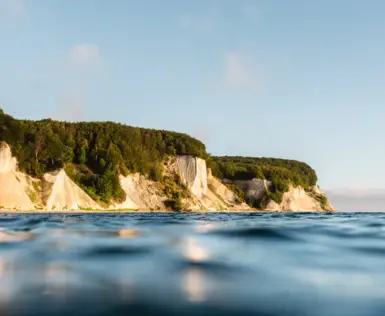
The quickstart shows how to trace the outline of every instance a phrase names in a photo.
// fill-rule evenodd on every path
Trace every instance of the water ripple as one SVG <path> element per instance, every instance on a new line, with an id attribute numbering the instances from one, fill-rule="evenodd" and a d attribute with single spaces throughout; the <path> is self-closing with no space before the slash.
<path id="1" fill-rule="evenodd" d="M 221 230 L 220 230 L 211 233 L 225 237 L 253 238 L 268 240 L 281 241 L 293 241 L 297 239 L 287 231 L 266 227 L 251 227 L 249 228 Z"/>
<path id="2" fill-rule="evenodd" d="M 383 286 L 385 282 L 384 260 L 385 256 L 385 214 L 365 213 L 231 213 L 207 213 L 169 214 L 165 213 L 47 214 L 0 214 L 0 315 L 123 315 L 270 315 L 342 316 L 383 315 L 385 311 Z"/>
<path id="3" fill-rule="evenodd" d="M 100 246 L 85 252 L 81 255 L 86 258 L 99 258 L 105 260 L 107 260 L 112 257 L 121 256 L 139 256 L 151 253 L 154 250 L 150 247 L 140 247 L 134 246 L 136 247 L 122 246 Z"/>

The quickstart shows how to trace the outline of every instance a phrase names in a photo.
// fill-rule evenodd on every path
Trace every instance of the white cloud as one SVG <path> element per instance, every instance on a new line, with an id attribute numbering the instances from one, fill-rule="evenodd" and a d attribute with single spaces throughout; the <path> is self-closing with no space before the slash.
<path id="1" fill-rule="evenodd" d="M 12 18 L 25 16 L 27 11 L 26 8 L 25 2 L 22 0 L 0 0 L 0 19 L 6 18 L 8 17 Z"/>
<path id="2" fill-rule="evenodd" d="M 74 46 L 70 51 L 69 54 L 70 61 L 75 65 L 78 66 L 95 66 L 101 63 L 101 58 L 100 49 L 98 45 L 88 43 L 85 43 Z"/>

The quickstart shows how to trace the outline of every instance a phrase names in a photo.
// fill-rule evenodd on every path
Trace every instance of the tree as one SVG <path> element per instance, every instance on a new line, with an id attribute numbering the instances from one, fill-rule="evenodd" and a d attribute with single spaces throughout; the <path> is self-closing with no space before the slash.
<path id="1" fill-rule="evenodd" d="M 153 181 L 157 182 L 161 182 L 163 179 L 163 165 L 161 164 L 156 164 L 150 169 L 149 176 Z"/>
<path id="2" fill-rule="evenodd" d="M 73 162 L 74 156 L 75 156 L 72 148 L 68 146 L 64 146 L 62 153 L 60 158 L 62 162 L 66 162 L 69 163 Z"/>
<path id="3" fill-rule="evenodd" d="M 77 151 L 77 160 L 79 164 L 85 164 L 87 160 L 87 157 L 86 148 L 82 146 L 83 147 L 78 148 Z"/>
<path id="4" fill-rule="evenodd" d="M 254 178 L 267 179 L 273 183 L 272 192 L 269 192 L 270 198 L 274 199 L 277 203 L 280 203 L 284 193 L 289 189 L 289 185 L 297 186 L 301 186 L 307 189 L 317 183 L 317 177 L 315 171 L 309 166 L 302 162 L 290 160 L 269 158 L 232 157 L 212 157 L 212 161 L 209 162 L 213 172 L 213 175 L 222 178 L 228 178 L 234 180 L 250 180 Z M 254 205 L 254 201 L 248 201 L 249 205 Z M 265 201 L 257 201 L 258 204 Z"/>
<path id="5" fill-rule="evenodd" d="M 38 157 L 41 151 L 43 150 L 45 142 L 45 137 L 43 134 L 39 133 L 36 135 L 35 142 L 35 173 L 38 174 L 39 166 L 39 159 Z"/>
<path id="6" fill-rule="evenodd" d="M 167 149 L 169 155 L 173 156 L 176 155 L 177 151 L 176 150 L 173 146 L 169 146 Z"/>

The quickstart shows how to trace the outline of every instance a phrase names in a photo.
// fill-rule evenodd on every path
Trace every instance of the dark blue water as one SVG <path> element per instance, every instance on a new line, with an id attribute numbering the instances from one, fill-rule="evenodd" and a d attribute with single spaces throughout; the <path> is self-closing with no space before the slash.
<path id="1" fill-rule="evenodd" d="M 316 316 L 335 315 L 385 315 L 385 214 L 339 213 L 334 214 L 220 213 L 194 214 L 147 214 L 56 214 L 42 215 L 4 214 L 0 216 L 0 315 L 252 315 L 312 315 Z"/>

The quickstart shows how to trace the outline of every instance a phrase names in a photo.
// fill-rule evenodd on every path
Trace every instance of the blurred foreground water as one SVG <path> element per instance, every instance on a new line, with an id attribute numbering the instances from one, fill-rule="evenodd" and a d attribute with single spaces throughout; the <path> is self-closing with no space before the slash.
<path id="1" fill-rule="evenodd" d="M 338 213 L 334 214 L 312 213 L 216 213 L 182 214 L 131 213 L 125 214 L 0 214 L 0 315 L 135 315 L 318 315 L 385 315 L 385 214 L 373 213 Z"/>

